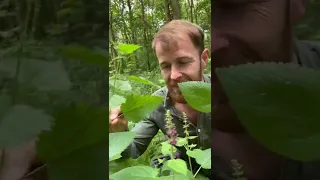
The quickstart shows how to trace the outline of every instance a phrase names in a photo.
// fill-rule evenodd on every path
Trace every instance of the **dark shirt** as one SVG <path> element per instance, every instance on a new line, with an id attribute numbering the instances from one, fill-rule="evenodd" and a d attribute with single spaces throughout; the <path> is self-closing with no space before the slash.
<path id="1" fill-rule="evenodd" d="M 172 120 L 176 127 L 176 130 L 179 137 L 185 137 L 183 126 L 184 125 L 182 113 L 177 110 L 171 103 L 170 99 L 168 95 L 168 90 L 165 86 L 154 93 L 153 95 L 164 97 L 166 100 L 160 105 L 144 120 L 136 124 L 132 131 L 137 132 L 134 140 L 122 154 L 122 157 L 125 158 L 131 157 L 132 158 L 137 158 L 143 154 L 147 148 L 154 136 L 158 133 L 159 129 L 167 136 L 167 132 L 165 126 L 165 115 L 167 110 L 170 110 L 173 120 Z M 197 144 L 198 146 L 194 148 L 199 148 L 203 150 L 211 148 L 211 113 L 200 113 L 199 119 L 195 125 L 190 122 L 189 131 L 190 136 L 196 136 L 198 137 L 189 143 Z M 181 159 L 187 160 L 187 158 L 184 147 L 177 147 L 177 148 L 181 154 Z M 211 84 L 211 78 L 207 75 L 203 75 L 203 81 Z M 197 165 L 194 161 L 192 164 L 193 169 L 196 169 Z M 206 172 L 210 175 L 212 173 Z"/>

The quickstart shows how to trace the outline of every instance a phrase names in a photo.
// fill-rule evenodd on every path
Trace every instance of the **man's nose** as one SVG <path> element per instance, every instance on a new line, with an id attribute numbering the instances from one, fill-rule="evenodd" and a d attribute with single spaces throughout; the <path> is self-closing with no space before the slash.
<path id="1" fill-rule="evenodd" d="M 177 80 L 182 77 L 182 73 L 176 68 L 172 67 L 171 72 L 170 78 L 173 80 Z"/>

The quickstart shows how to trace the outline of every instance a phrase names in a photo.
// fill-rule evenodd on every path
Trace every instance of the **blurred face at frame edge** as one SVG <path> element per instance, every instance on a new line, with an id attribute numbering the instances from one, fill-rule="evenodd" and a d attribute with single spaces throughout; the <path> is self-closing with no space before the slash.
<path id="1" fill-rule="evenodd" d="M 215 68 L 225 67 L 229 66 L 261 61 L 268 62 L 290 62 L 294 53 L 292 45 L 293 41 L 291 34 L 292 26 L 302 18 L 305 12 L 307 0 L 215 0 L 212 5 L 212 52 L 211 56 L 213 69 L 212 74 L 213 94 L 215 101 L 215 109 L 213 115 L 213 128 L 223 131 L 236 133 L 245 131 L 238 120 L 235 113 L 229 105 L 227 96 L 226 96 L 215 72 Z"/>

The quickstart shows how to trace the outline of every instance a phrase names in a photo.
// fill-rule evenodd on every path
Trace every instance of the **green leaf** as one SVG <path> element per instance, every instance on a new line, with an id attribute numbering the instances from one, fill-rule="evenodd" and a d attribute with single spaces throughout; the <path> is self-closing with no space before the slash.
<path id="1" fill-rule="evenodd" d="M 118 132 L 116 133 L 110 133 L 109 136 L 109 160 L 111 160 L 116 157 L 113 156 L 116 156 L 123 152 L 133 140 L 136 134 L 135 132 Z"/>
<path id="2" fill-rule="evenodd" d="M 108 118 L 108 108 L 96 108 L 86 105 L 78 104 L 80 105 L 62 108 L 53 113 L 56 120 L 54 125 L 51 131 L 47 131 L 41 134 L 39 138 L 38 146 L 38 150 L 40 158 L 46 162 L 50 162 L 59 158 L 67 155 L 73 152 L 92 145 L 107 139 L 109 133 L 108 126 L 109 121 Z"/>
<path id="3" fill-rule="evenodd" d="M 201 112 L 211 112 L 211 84 L 202 82 L 197 82 L 193 81 L 191 82 L 186 82 L 180 83 L 178 84 L 181 91 L 185 99 L 190 106 L 197 110 Z"/>
<path id="4" fill-rule="evenodd" d="M 163 176 L 159 177 L 159 180 L 191 180 L 193 179 L 188 177 L 188 176 L 181 174 L 173 174 L 175 175 Z"/>
<path id="5" fill-rule="evenodd" d="M 178 136 L 176 146 L 180 147 L 185 145 L 188 144 L 187 138 L 183 138 L 179 137 Z"/>
<path id="6" fill-rule="evenodd" d="M 108 179 L 108 174 L 106 171 L 108 168 L 108 142 L 104 141 L 86 147 L 73 152 L 58 159 L 48 163 L 48 173 L 50 180 L 64 180 L 62 179 L 71 180 L 87 180 L 91 179 L 98 180 L 104 180 Z"/>
<path id="7" fill-rule="evenodd" d="M 113 180 L 147 180 L 158 179 L 158 172 L 156 169 L 146 166 L 135 166 L 127 168 L 126 168 L 110 176 L 110 179 Z"/>
<path id="8" fill-rule="evenodd" d="M 207 149 L 203 151 L 199 149 L 195 149 L 191 151 L 188 150 L 187 153 L 188 156 L 195 158 L 197 163 L 200 165 L 201 165 L 202 168 L 207 169 L 211 169 L 211 148 L 210 148 L 208 149 Z"/>
<path id="9" fill-rule="evenodd" d="M 109 79 L 109 85 L 114 87 L 122 91 L 130 91 L 132 90 L 131 83 L 130 85 L 129 81 L 118 80 L 114 79 Z"/>
<path id="10" fill-rule="evenodd" d="M 155 84 L 152 82 L 142 77 L 132 76 L 128 76 L 128 79 L 136 82 L 148 85 L 154 86 L 160 88 L 162 88 L 156 84 Z"/>
<path id="11" fill-rule="evenodd" d="M 135 51 L 141 48 L 142 46 L 131 44 L 120 44 L 117 48 L 121 53 L 129 55 L 127 54 L 131 54 Z"/>
<path id="12" fill-rule="evenodd" d="M 170 159 L 172 160 L 168 160 L 167 163 L 167 167 L 176 172 L 184 175 L 187 175 L 188 170 L 187 165 L 185 161 L 181 159 Z"/>
<path id="13" fill-rule="evenodd" d="M 187 153 L 187 155 L 193 158 L 197 158 L 198 156 L 198 158 L 202 156 L 203 155 L 203 151 L 200 149 L 195 149 L 191 151 L 188 150 Z"/>
<path id="14" fill-rule="evenodd" d="M 54 61 L 50 62 L 41 60 L 29 59 L 24 59 L 21 63 L 19 73 L 19 83 L 21 83 L 25 86 L 31 86 L 43 91 L 65 91 L 71 89 L 71 82 L 62 62 L 60 61 Z M 17 61 L 16 57 L 12 59 L 7 59 L 0 61 L 0 71 L 6 73 L 8 78 L 14 78 L 16 73 Z"/>
<path id="15" fill-rule="evenodd" d="M 198 137 L 199 136 L 189 136 L 186 138 L 190 139 L 194 139 Z"/>
<path id="16" fill-rule="evenodd" d="M 198 173 L 195 178 L 195 180 L 210 180 L 210 179 Z"/>
<path id="17" fill-rule="evenodd" d="M 128 167 L 134 166 L 141 165 L 138 161 L 138 160 L 140 157 L 137 159 L 127 158 L 121 159 L 117 159 L 113 161 L 110 161 L 109 159 L 109 167 L 108 165 L 109 172 L 109 176 L 119 171 Z M 150 164 L 149 162 L 148 166 Z"/>
<path id="18" fill-rule="evenodd" d="M 170 145 L 168 141 L 165 141 L 161 143 L 161 153 L 165 155 L 170 154 L 173 152 L 176 152 L 177 149 L 173 146 L 171 144 Z"/>
<path id="19" fill-rule="evenodd" d="M 295 160 L 307 161 L 320 159 L 320 120 L 320 114 L 315 112 L 319 111 L 320 103 L 320 85 L 319 81 L 320 77 L 320 72 L 310 69 L 291 64 L 261 63 L 243 65 L 236 67 L 218 69 L 217 73 L 229 99 L 230 104 L 237 114 L 238 117 L 250 135 L 263 145 L 272 151 Z"/>
<path id="20" fill-rule="evenodd" d="M 192 144 L 187 146 L 191 149 L 196 147 L 198 145 L 194 144 Z"/>
<path id="21" fill-rule="evenodd" d="M 109 161 L 113 161 L 121 158 L 122 157 L 121 154 L 116 154 L 118 155 L 114 155 L 110 160 L 109 158 Z"/>
<path id="22" fill-rule="evenodd" d="M 130 121 L 137 122 L 143 119 L 153 111 L 163 100 L 164 99 L 158 96 L 153 96 L 137 95 L 131 94 L 133 95 L 128 96 L 125 103 L 121 105 L 121 111 L 124 115 L 126 120 Z"/>
<path id="23" fill-rule="evenodd" d="M 46 114 L 40 110 L 35 109 L 32 107 L 24 105 L 17 105 L 8 109 L 8 110 L 4 115 L 0 122 L 0 148 L 11 147 L 16 147 L 22 144 L 35 138 L 44 130 L 49 130 L 52 122 L 53 118 Z"/>
<path id="24" fill-rule="evenodd" d="M 114 108 L 120 105 L 126 101 L 126 99 L 122 96 L 115 94 L 114 95 L 113 94 L 109 100 L 109 106 L 110 110 L 112 108 Z"/>
<path id="25" fill-rule="evenodd" d="M 60 52 L 64 55 L 70 58 L 80 60 L 86 63 L 91 64 L 97 65 L 105 67 L 109 67 L 109 64 L 108 57 L 102 54 L 103 53 L 96 52 L 88 48 L 78 45 L 69 45 L 60 48 Z"/>

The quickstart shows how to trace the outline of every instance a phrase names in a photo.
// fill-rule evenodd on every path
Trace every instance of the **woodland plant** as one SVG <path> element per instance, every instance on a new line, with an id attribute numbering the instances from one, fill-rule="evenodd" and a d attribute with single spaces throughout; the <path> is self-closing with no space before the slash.
<path id="1" fill-rule="evenodd" d="M 178 137 L 174 123 L 172 122 L 172 118 L 170 114 L 170 110 L 168 110 L 165 117 L 166 127 L 168 134 L 166 137 L 166 141 L 161 143 L 161 153 L 164 155 L 169 155 L 169 158 L 163 159 L 158 158 L 155 168 L 152 168 L 148 166 L 135 166 L 126 168 L 110 176 L 110 179 L 115 180 L 128 178 L 133 179 L 145 178 L 156 179 L 162 179 L 171 177 L 175 179 L 206 179 L 206 178 L 198 174 L 201 168 L 207 169 L 211 169 L 211 149 L 202 150 L 198 149 L 192 149 L 197 146 L 194 144 L 189 145 L 188 140 L 196 138 L 196 136 L 189 136 L 188 129 L 189 125 L 186 114 L 183 112 L 184 122 L 184 130 L 185 136 L 184 138 Z M 175 146 L 185 147 L 187 151 L 190 169 L 189 170 L 185 161 L 179 158 L 179 155 Z M 194 175 L 193 173 L 191 163 L 191 158 L 194 158 L 200 166 Z M 165 175 L 160 171 L 166 171 L 169 170 L 169 174 Z M 135 171 L 139 171 L 138 173 Z"/>

